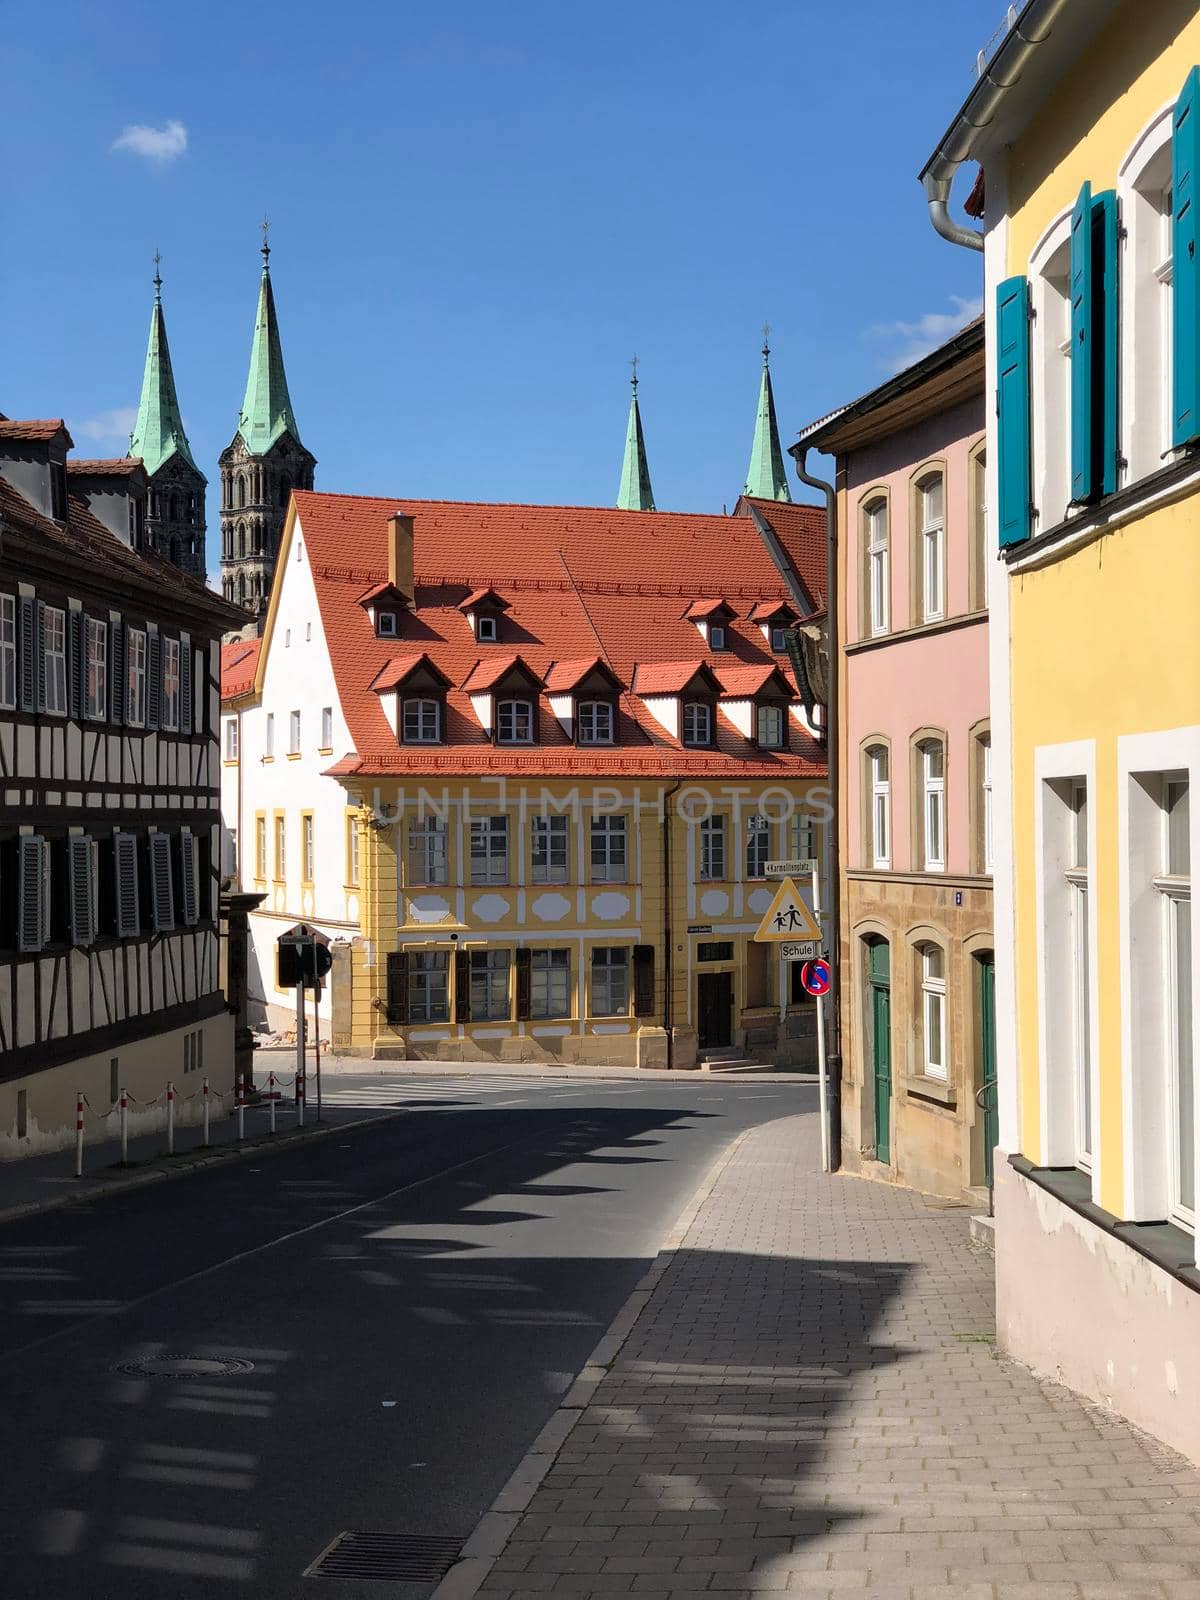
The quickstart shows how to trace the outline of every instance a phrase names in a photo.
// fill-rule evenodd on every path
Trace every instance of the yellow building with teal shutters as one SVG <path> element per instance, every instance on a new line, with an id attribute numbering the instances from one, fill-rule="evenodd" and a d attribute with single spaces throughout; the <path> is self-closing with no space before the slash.
<path id="1" fill-rule="evenodd" d="M 1196 215 L 1200 138 L 1200 18 L 1192 4 L 1026 0 L 922 172 L 933 225 L 954 243 L 983 250 L 987 288 L 989 518 L 995 550 L 990 583 L 999 1138 L 995 1199 L 999 1336 L 1008 1350 L 1200 1460 L 1200 1272 L 1196 1269 L 1198 1126 L 1195 1084 L 1197 971 L 1192 939 L 1191 868 L 1200 846 L 1190 793 L 1200 779 L 1200 274 Z M 951 215 L 951 186 L 962 163 L 980 162 L 982 229 Z"/>

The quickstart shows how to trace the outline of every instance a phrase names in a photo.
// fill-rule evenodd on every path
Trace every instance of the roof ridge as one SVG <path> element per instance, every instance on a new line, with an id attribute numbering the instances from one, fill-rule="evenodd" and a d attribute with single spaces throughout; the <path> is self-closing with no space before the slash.
<path id="1" fill-rule="evenodd" d="M 435 506 L 474 507 L 482 509 L 519 509 L 561 511 L 585 511 L 635 519 L 640 525 L 649 517 L 699 519 L 724 523 L 734 519 L 733 513 L 722 513 L 698 511 L 656 510 L 651 512 L 627 511 L 612 506 L 521 501 L 478 501 L 357 493 L 323 490 L 293 490 L 296 499 L 376 501 L 382 503 Z M 807 502 L 793 503 L 790 508 L 801 511 L 809 510 L 824 516 L 824 508 Z M 764 501 L 764 504 L 780 505 L 784 502 Z"/>

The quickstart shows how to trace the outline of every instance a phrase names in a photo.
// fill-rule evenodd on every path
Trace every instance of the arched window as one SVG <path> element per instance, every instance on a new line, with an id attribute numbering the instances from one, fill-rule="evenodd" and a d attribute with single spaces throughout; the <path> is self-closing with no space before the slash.
<path id="1" fill-rule="evenodd" d="M 988 550 L 986 480 L 987 453 L 985 445 L 981 443 L 971 453 L 968 464 L 968 532 L 969 540 L 968 604 L 971 611 L 984 610 L 987 606 Z"/>
<path id="2" fill-rule="evenodd" d="M 240 510 L 246 506 L 246 480 L 243 475 L 239 475 L 237 481 L 237 505 Z"/>
<path id="3" fill-rule="evenodd" d="M 919 481 L 916 491 L 917 525 L 918 529 L 917 578 L 919 589 L 919 616 L 923 622 L 941 620 L 945 611 L 945 544 L 944 479 L 940 471 L 928 474 Z"/>
<path id="4" fill-rule="evenodd" d="M 917 747 L 919 762 L 919 795 L 921 806 L 921 865 L 926 872 L 941 872 L 945 870 L 946 836 L 945 787 L 945 747 L 941 740 L 930 738 L 922 741 Z"/>
<path id="5" fill-rule="evenodd" d="M 239 574 L 237 580 L 237 597 L 239 604 L 244 604 L 246 600 L 246 582 L 244 574 Z"/>
<path id="6" fill-rule="evenodd" d="M 920 1024 L 921 1046 L 921 1070 L 925 1076 L 945 1080 L 949 1077 L 946 1001 L 947 1001 L 945 951 L 934 943 L 923 943 L 916 948 L 920 969 L 921 1013 Z"/>
<path id="7" fill-rule="evenodd" d="M 1032 327 L 1033 415 L 1033 495 L 1037 513 L 1037 531 L 1046 532 L 1064 519 L 1071 493 L 1071 377 L 1070 214 L 1061 218 L 1035 252 L 1030 265 L 1031 294 L 1034 316 Z"/>
<path id="8" fill-rule="evenodd" d="M 237 530 L 237 555 L 238 559 L 244 559 L 246 555 L 246 529 L 244 524 L 239 524 Z"/>
<path id="9" fill-rule="evenodd" d="M 403 703 L 402 737 L 405 743 L 431 743 L 439 741 L 441 734 L 441 707 L 438 700 L 431 698 L 406 698 Z"/>
<path id="10" fill-rule="evenodd" d="M 1172 108 L 1167 109 L 1142 133 L 1118 174 L 1120 214 L 1128 233 L 1120 276 L 1122 340 L 1121 354 L 1123 455 L 1127 458 L 1126 482 L 1133 482 L 1160 468 L 1173 445 L 1173 371 L 1172 328 L 1173 263 Z"/>
<path id="11" fill-rule="evenodd" d="M 682 718 L 682 742 L 685 746 L 696 747 L 706 747 L 712 744 L 712 708 L 707 702 L 686 702 L 683 707 Z"/>
<path id="12" fill-rule="evenodd" d="M 580 701 L 577 708 L 576 721 L 577 742 L 582 745 L 611 744 L 614 738 L 614 710 L 610 701 Z"/>
<path id="13" fill-rule="evenodd" d="M 523 744 L 532 742 L 534 723 L 532 702 L 527 700 L 505 699 L 498 702 L 496 708 L 496 742 L 503 744 Z"/>
<path id="14" fill-rule="evenodd" d="M 866 860 L 873 869 L 888 869 L 891 864 L 890 756 L 887 745 L 875 744 L 865 750 L 866 832 Z"/>
<path id="15" fill-rule="evenodd" d="M 880 497 L 869 502 L 864 509 L 864 557 L 865 563 L 864 588 L 865 611 L 867 626 L 865 631 L 874 636 L 887 633 L 890 622 L 890 573 L 888 501 Z"/>

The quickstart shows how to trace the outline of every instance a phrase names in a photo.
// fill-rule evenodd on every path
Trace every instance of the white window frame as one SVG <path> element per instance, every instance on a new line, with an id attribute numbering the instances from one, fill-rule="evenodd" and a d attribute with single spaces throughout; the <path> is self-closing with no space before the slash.
<path id="1" fill-rule="evenodd" d="M 703 818 L 699 825 L 699 880 L 703 882 L 726 882 L 727 864 L 726 833 L 726 819 L 723 813 L 715 813 Z"/>
<path id="2" fill-rule="evenodd" d="M 536 723 L 536 708 L 533 702 L 527 698 L 507 698 L 496 701 L 496 744 L 523 745 L 533 743 L 534 730 Z M 523 721 L 525 725 L 525 732 L 521 731 Z"/>
<path id="3" fill-rule="evenodd" d="M 788 628 L 782 625 L 772 624 L 769 629 L 769 638 L 770 648 L 773 653 L 787 653 L 787 642 Z"/>
<path id="4" fill-rule="evenodd" d="M 404 743 L 439 743 L 441 738 L 441 703 L 434 697 L 404 697 L 402 707 L 402 738 Z"/>
<path id="5" fill-rule="evenodd" d="M 870 800 L 869 815 L 870 821 L 869 856 L 874 870 L 889 870 L 891 863 L 890 748 L 885 744 L 879 743 L 867 747 L 865 754 L 870 783 Z"/>
<path id="6" fill-rule="evenodd" d="M 628 948 L 621 946 L 594 947 L 590 950 L 589 965 L 590 971 L 589 994 L 590 1015 L 595 1017 L 628 1016 L 630 1007 L 630 957 Z"/>
<path id="7" fill-rule="evenodd" d="M 863 503 L 864 538 L 866 567 L 867 631 L 872 637 L 887 634 L 890 624 L 890 504 L 886 496 L 877 495 Z"/>
<path id="8" fill-rule="evenodd" d="M 267 713 L 265 721 L 264 746 L 264 759 L 270 760 L 274 759 L 274 713 Z"/>
<path id="9" fill-rule="evenodd" d="M 531 819 L 531 882 L 535 884 L 566 883 L 569 879 L 569 818 L 560 814 L 534 815 Z"/>
<path id="10" fill-rule="evenodd" d="M 988 875 L 994 872 L 994 819 L 992 765 L 992 741 L 990 731 L 979 736 L 978 749 L 980 780 L 980 821 L 983 871 Z"/>
<path id="11" fill-rule="evenodd" d="M 333 709 L 330 705 L 322 708 L 321 717 L 321 743 L 320 748 L 324 750 L 332 749 L 333 739 Z"/>
<path id="12" fill-rule="evenodd" d="M 709 624 L 707 636 L 707 641 L 710 651 L 724 651 L 727 647 L 727 629 L 724 623 Z"/>
<path id="13" fill-rule="evenodd" d="M 469 879 L 471 886 L 506 884 L 510 882 L 509 863 L 509 831 L 507 814 L 502 814 L 470 819 L 469 863 Z"/>
<path id="14" fill-rule="evenodd" d="M 0 594 L 0 709 L 15 710 L 17 702 L 17 611 L 16 596 L 9 594 Z"/>
<path id="15" fill-rule="evenodd" d="M 628 883 L 629 830 L 627 817 L 623 814 L 603 814 L 591 817 L 589 833 L 590 863 L 590 882 L 595 883 Z"/>
<path id="16" fill-rule="evenodd" d="M 69 707 L 67 668 L 67 611 L 46 605 L 43 610 L 43 634 L 45 697 L 43 709 L 47 714 L 66 717 Z"/>
<path id="17" fill-rule="evenodd" d="M 376 627 L 377 636 L 383 638 L 394 638 L 398 636 L 398 617 L 394 611 L 389 610 L 377 612 Z"/>
<path id="18" fill-rule="evenodd" d="M 448 884 L 448 831 L 446 819 L 431 812 L 425 813 L 419 812 L 409 821 L 408 842 L 408 880 L 410 887 L 435 887 Z"/>
<path id="19" fill-rule="evenodd" d="M 289 755 L 297 755 L 301 753 L 302 720 L 300 709 L 292 709 L 289 714 Z"/>
<path id="20" fill-rule="evenodd" d="M 711 705 L 706 702 L 686 701 L 682 709 L 682 745 L 689 747 L 709 748 L 712 744 L 713 712 Z"/>
<path id="21" fill-rule="evenodd" d="M 85 653 L 84 716 L 88 721 L 106 721 L 108 710 L 108 624 L 105 620 L 86 616 L 84 621 Z"/>
<path id="22" fill-rule="evenodd" d="M 1189 857 L 1186 863 L 1171 860 L 1170 799 L 1181 788 L 1187 792 L 1189 815 L 1191 803 L 1190 784 L 1186 773 L 1163 774 L 1160 799 L 1161 872 L 1154 884 L 1161 897 L 1165 1014 L 1164 1062 L 1167 1080 L 1168 1129 L 1169 1219 L 1195 1234 L 1197 1225 L 1197 1185 L 1200 1168 L 1197 1133 L 1195 1053 L 1193 1047 L 1194 997 L 1191 954 L 1194 935 L 1192 908 L 1190 842 L 1188 837 Z M 1189 1173 L 1186 1191 L 1184 1175 L 1185 1152 Z M 1182 1086 L 1185 1058 L 1188 1086 Z"/>
<path id="23" fill-rule="evenodd" d="M 771 832 L 769 817 L 751 814 L 747 818 L 747 828 L 745 870 L 746 880 L 764 879 L 766 875 L 766 864 L 770 857 Z"/>
<path id="24" fill-rule="evenodd" d="M 755 722 L 756 742 L 759 748 L 770 750 L 779 750 L 785 748 L 787 740 L 787 713 L 785 707 L 775 704 L 760 704 L 755 706 Z M 764 723 L 768 728 L 768 736 L 764 738 Z"/>
<path id="25" fill-rule="evenodd" d="M 180 720 L 182 664 L 180 640 L 164 636 L 161 641 L 162 651 L 162 691 L 160 725 L 164 731 L 178 731 Z"/>
<path id="26" fill-rule="evenodd" d="M 922 869 L 927 872 L 944 872 L 946 865 L 946 803 L 945 782 L 946 760 L 945 742 L 939 738 L 921 740 L 918 746 L 918 753 L 921 763 L 922 832 Z M 940 765 L 940 774 L 934 770 L 935 759 Z"/>
<path id="27" fill-rule="evenodd" d="M 477 614 L 475 621 L 475 634 L 477 642 L 485 642 L 492 643 L 497 642 L 498 636 L 497 616 L 490 614 Z"/>
<path id="28" fill-rule="evenodd" d="M 532 1020 L 547 1020 L 569 1018 L 571 1014 L 571 965 L 569 949 L 561 948 L 536 948 L 530 951 L 530 1014 Z"/>
<path id="29" fill-rule="evenodd" d="M 238 727 L 238 719 L 236 715 L 225 720 L 225 745 L 224 760 L 235 763 L 239 758 Z"/>
<path id="30" fill-rule="evenodd" d="M 444 1023 L 449 1021 L 449 952 L 445 950 L 411 951 L 408 966 L 408 1018 L 410 1023 Z"/>
<path id="31" fill-rule="evenodd" d="M 302 883 L 313 884 L 315 868 L 315 816 L 310 812 L 301 813 L 302 847 Z"/>
<path id="32" fill-rule="evenodd" d="M 605 700 L 583 700 L 578 703 L 576 718 L 576 738 L 579 745 L 608 745 L 615 741 L 615 717 L 612 702 Z"/>
<path id="33" fill-rule="evenodd" d="M 1037 532 L 1044 532 L 1065 520 L 1071 497 L 1071 370 L 1070 233 L 1071 213 L 1068 209 L 1052 222 L 1031 256 L 1029 274 L 1032 312 L 1031 349 L 1032 375 L 1031 395 L 1032 495 L 1037 514 Z"/>
<path id="34" fill-rule="evenodd" d="M 928 623 L 942 620 L 945 614 L 945 530 L 946 488 L 945 473 L 939 468 L 924 475 L 917 484 L 917 495 L 920 512 L 920 568 L 922 621 Z M 941 505 L 934 511 L 935 493 Z"/>
<path id="35" fill-rule="evenodd" d="M 1171 178 L 1173 102 L 1160 109 L 1138 136 L 1117 172 L 1118 213 L 1125 231 L 1119 280 L 1120 310 L 1121 453 L 1125 459 L 1124 483 L 1135 482 L 1160 468 L 1173 454 L 1173 232 L 1170 204 Z"/>
<path id="36" fill-rule="evenodd" d="M 469 1009 L 471 1021 L 511 1021 L 512 1015 L 511 976 L 512 964 L 510 951 L 506 948 L 487 948 L 469 951 Z"/>
<path id="37" fill-rule="evenodd" d="M 145 727 L 147 704 L 147 679 L 148 645 L 146 630 L 130 628 L 127 635 L 126 670 L 126 721 L 129 726 Z"/>
<path id="38" fill-rule="evenodd" d="M 921 978 L 920 982 L 922 1001 L 921 1034 L 921 1070 L 924 1076 L 943 1081 L 949 1081 L 947 1022 L 946 952 L 943 947 L 930 941 L 917 946 L 921 966 Z M 935 1056 L 931 1047 L 935 1032 L 940 1045 L 940 1054 Z M 933 962 L 936 957 L 942 967 L 940 975 L 933 972 Z"/>
<path id="39" fill-rule="evenodd" d="M 360 882 L 359 841 L 358 819 L 354 812 L 350 812 L 346 819 L 346 861 L 348 880 L 347 886 L 358 887 Z"/>

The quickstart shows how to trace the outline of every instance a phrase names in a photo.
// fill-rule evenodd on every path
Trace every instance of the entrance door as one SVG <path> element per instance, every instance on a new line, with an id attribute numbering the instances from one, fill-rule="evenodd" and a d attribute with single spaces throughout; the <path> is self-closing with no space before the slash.
<path id="1" fill-rule="evenodd" d="M 980 1082 L 976 1097 L 981 1110 L 979 1121 L 981 1129 L 984 1182 L 991 1188 L 994 1178 L 993 1167 L 994 1151 L 998 1141 L 998 1097 L 996 1084 L 994 958 L 990 953 L 979 959 L 979 1008 Z"/>
<path id="2" fill-rule="evenodd" d="M 732 974 L 726 973 L 701 973 L 698 978 L 698 1042 L 701 1049 L 727 1047 L 732 1043 Z"/>
<path id="3" fill-rule="evenodd" d="M 891 1077 L 890 976 L 890 950 L 886 941 L 880 940 L 868 944 L 868 981 L 874 1090 L 875 1150 L 876 1160 L 890 1164 Z"/>

